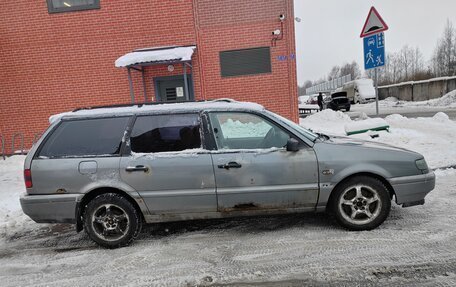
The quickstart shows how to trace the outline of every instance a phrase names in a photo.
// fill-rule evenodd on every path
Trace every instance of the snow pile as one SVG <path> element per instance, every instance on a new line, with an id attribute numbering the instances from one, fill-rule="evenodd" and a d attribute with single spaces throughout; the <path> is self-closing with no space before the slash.
<path id="1" fill-rule="evenodd" d="M 300 120 L 300 125 L 315 132 L 321 132 L 325 133 L 334 134 L 345 135 L 345 125 L 353 122 L 348 115 L 340 111 L 335 111 L 328 109 L 319 112 Z"/>
<path id="2" fill-rule="evenodd" d="M 439 113 L 436 113 L 433 117 L 434 120 L 442 122 L 448 122 L 450 120 L 447 114 L 446 114 L 442 112 L 437 112 Z"/>
<path id="3" fill-rule="evenodd" d="M 0 160 L 0 238 L 13 235 L 18 230 L 23 230 L 28 227 L 32 226 L 36 227 L 35 223 L 22 212 L 19 200 L 20 194 L 25 192 L 25 186 L 23 180 L 23 167 L 25 156 L 21 156 L 14 156 L 5 160 Z"/>
<path id="4" fill-rule="evenodd" d="M 421 105 L 438 106 L 443 106 L 447 107 L 456 108 L 456 90 L 453 91 L 439 98 L 427 101 L 419 102 L 417 102 L 417 105 Z"/>
<path id="5" fill-rule="evenodd" d="M 447 167 L 456 165 L 456 122 L 450 120 L 445 113 L 440 112 L 431 118 L 409 118 L 396 114 L 388 116 L 385 119 L 390 127 L 390 132 L 382 131 L 378 132 L 380 137 L 373 139 L 367 134 L 361 134 L 349 136 L 355 138 L 376 141 L 404 148 L 418 152 L 424 155 L 430 167 L 435 168 Z M 345 135 L 345 125 L 349 125 L 355 122 L 361 124 L 367 120 L 363 120 L 353 121 L 346 115 L 341 112 L 336 112 L 329 110 L 324 111 L 300 120 L 301 125 L 306 128 L 319 132 L 326 133 L 332 135 Z"/>
<path id="6" fill-rule="evenodd" d="M 221 125 L 223 133 L 224 138 L 242 138 L 247 136 L 245 135 L 249 135 L 249 137 L 264 137 L 268 132 L 271 128 L 271 126 L 267 124 L 263 121 L 257 123 L 249 122 L 242 122 L 238 120 L 234 121 L 231 119 L 229 119 Z"/>
<path id="7" fill-rule="evenodd" d="M 391 102 L 398 102 L 399 100 L 395 97 L 388 97 L 384 99 L 384 101 Z"/>

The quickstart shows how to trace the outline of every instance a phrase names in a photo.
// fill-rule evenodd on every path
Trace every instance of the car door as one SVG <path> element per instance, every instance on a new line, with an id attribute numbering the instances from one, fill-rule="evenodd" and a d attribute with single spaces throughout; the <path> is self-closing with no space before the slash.
<path id="1" fill-rule="evenodd" d="M 215 190 L 215 181 L 211 157 L 209 153 L 201 148 L 202 144 L 199 114 L 189 114 L 157 115 L 137 116 L 129 138 L 127 154 L 121 158 L 120 167 L 121 179 L 137 190 L 144 200 L 151 215 L 216 211 L 217 204 Z"/>
<path id="2" fill-rule="evenodd" d="M 297 208 L 311 209 L 315 208 L 318 197 L 318 172 L 316 155 L 312 148 L 301 142 L 301 149 L 295 152 L 287 151 L 285 147 L 287 142 L 290 137 L 297 139 L 294 135 L 270 119 L 258 114 L 239 112 L 209 112 L 210 126 L 218 151 L 212 153 L 217 190 L 218 211 L 224 212 L 250 210 L 263 210 Z"/>

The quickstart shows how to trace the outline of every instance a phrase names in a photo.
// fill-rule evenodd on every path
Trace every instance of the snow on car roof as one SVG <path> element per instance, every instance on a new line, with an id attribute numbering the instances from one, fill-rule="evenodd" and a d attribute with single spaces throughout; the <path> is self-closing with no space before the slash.
<path id="1" fill-rule="evenodd" d="M 240 102 L 229 99 L 219 99 L 210 101 L 196 102 L 168 103 L 158 104 L 138 104 L 129 106 L 115 107 L 105 107 L 95 108 L 79 109 L 74 111 L 61 113 L 59 114 L 53 115 L 49 118 L 49 122 L 53 123 L 63 118 L 84 117 L 98 117 L 108 115 L 116 116 L 147 113 L 153 113 L 170 112 L 174 113 L 192 111 L 194 112 L 204 110 L 250 110 L 263 111 L 265 108 L 261 105 L 249 102 Z"/>

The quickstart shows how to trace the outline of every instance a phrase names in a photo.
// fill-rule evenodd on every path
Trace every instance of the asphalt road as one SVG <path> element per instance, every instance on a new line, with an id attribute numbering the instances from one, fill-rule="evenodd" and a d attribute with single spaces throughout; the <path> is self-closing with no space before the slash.
<path id="1" fill-rule="evenodd" d="M 77 234 L 72 226 L 31 224 L 32 230 L 21 230 L 0 240 L 0 286 L 217 286 L 410 286 L 456 286 L 456 230 L 454 226 L 456 218 L 455 173 L 441 175 L 438 177 L 436 189 L 427 196 L 425 205 L 405 208 L 394 205 L 386 222 L 375 230 L 362 232 L 350 232 L 341 228 L 326 214 L 310 214 L 172 223 L 147 226 L 136 241 L 129 247 L 112 250 L 100 248 L 90 241 L 84 233 Z"/>

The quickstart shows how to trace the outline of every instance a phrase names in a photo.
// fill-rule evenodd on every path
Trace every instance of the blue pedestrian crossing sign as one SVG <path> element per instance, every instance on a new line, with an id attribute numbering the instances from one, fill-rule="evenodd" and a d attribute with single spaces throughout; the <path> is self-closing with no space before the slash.
<path id="1" fill-rule="evenodd" d="M 383 66 L 385 65 L 385 40 L 384 33 L 382 32 L 370 36 L 364 37 L 364 62 L 365 70 L 371 69 Z"/>

